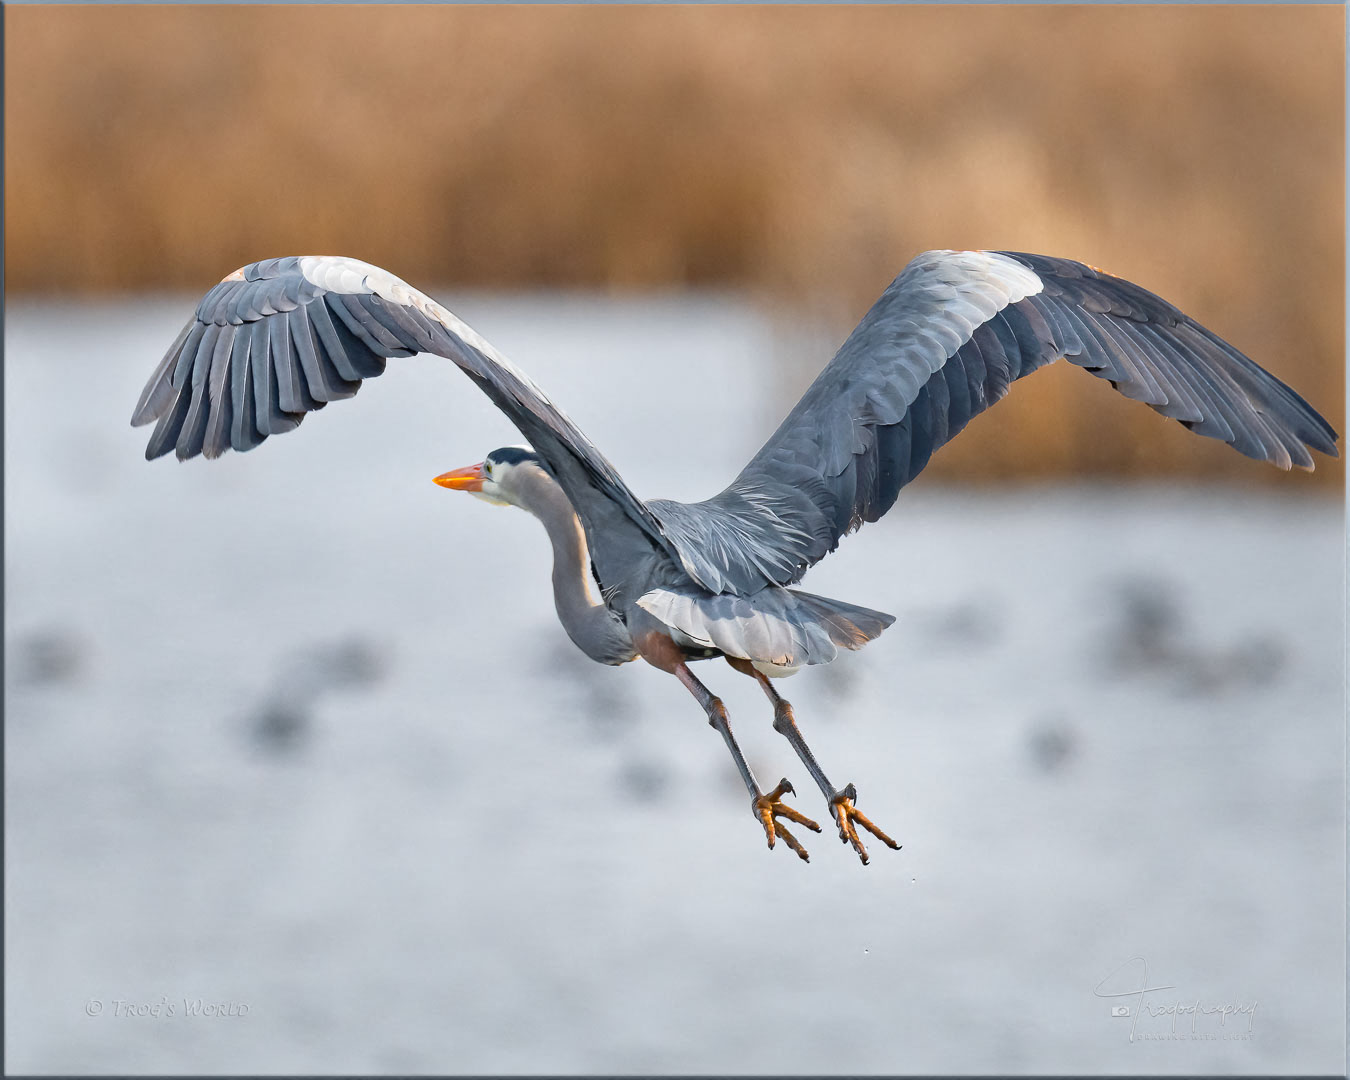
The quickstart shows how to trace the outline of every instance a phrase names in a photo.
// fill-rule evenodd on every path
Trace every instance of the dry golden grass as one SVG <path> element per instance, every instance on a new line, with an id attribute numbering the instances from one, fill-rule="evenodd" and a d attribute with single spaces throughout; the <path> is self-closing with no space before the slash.
<path id="1" fill-rule="evenodd" d="M 911 255 L 930 247 L 1006 247 L 1081 258 L 1152 287 L 1287 379 L 1343 428 L 1344 12 L 1334 7 L 168 7 L 32 7 L 6 9 L 7 264 L 10 289 L 53 291 L 201 288 L 236 266 L 268 255 L 332 251 L 364 257 L 423 285 L 651 287 L 737 284 L 821 315 L 843 334 Z M 1290 480 L 1189 435 L 1078 372 L 1053 370 L 1029 381 L 940 455 L 933 468 L 948 477 L 1168 471 L 1339 487 L 1339 464 Z"/>

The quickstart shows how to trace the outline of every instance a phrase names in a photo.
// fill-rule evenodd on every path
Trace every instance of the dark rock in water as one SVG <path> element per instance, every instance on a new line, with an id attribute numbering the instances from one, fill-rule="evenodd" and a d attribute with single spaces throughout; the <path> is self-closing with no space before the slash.
<path id="1" fill-rule="evenodd" d="M 63 628 L 50 628 L 25 634 L 12 644 L 10 652 L 11 671 L 16 682 L 33 686 L 49 686 L 66 685 L 77 681 L 87 665 L 87 646 L 76 632 Z"/>
<path id="2" fill-rule="evenodd" d="M 648 803 L 660 802 L 665 798 L 671 785 L 671 777 L 668 769 L 660 763 L 651 761 L 630 761 L 621 768 L 619 778 L 622 788 L 634 801 Z"/>
<path id="3" fill-rule="evenodd" d="M 368 639 L 354 638 L 343 641 L 320 644 L 296 651 L 279 664 L 279 673 L 254 716 L 252 731 L 259 749 L 272 753 L 295 753 L 314 735 L 313 718 L 315 705 L 326 695 L 376 683 L 385 676 L 387 667 L 384 653 Z"/>
<path id="4" fill-rule="evenodd" d="M 1181 629 L 1184 620 L 1177 588 L 1172 583 L 1159 578 L 1136 578 L 1121 583 L 1116 590 L 1121 616 L 1112 646 L 1108 652 L 1113 666 L 1120 672 L 1135 672 L 1172 667 L 1179 653 L 1184 651 Z"/>
<path id="5" fill-rule="evenodd" d="M 1267 636 L 1251 637 L 1226 646 L 1205 646 L 1187 628 L 1177 586 L 1160 578 L 1140 578 L 1123 583 L 1118 589 L 1122 617 L 1106 649 L 1110 667 L 1120 674 L 1152 676 L 1166 682 L 1176 691 L 1184 694 L 1217 695 L 1269 684 L 1278 678 L 1286 660 L 1285 650 L 1279 641 Z"/>
<path id="6" fill-rule="evenodd" d="M 366 686 L 380 681 L 386 675 L 387 665 L 385 654 L 369 639 L 354 638 L 345 641 L 322 646 L 315 650 L 313 659 L 316 669 L 327 677 L 330 686 Z"/>
<path id="7" fill-rule="evenodd" d="M 971 601 L 921 616 L 917 627 L 928 643 L 937 646 L 959 646 L 963 648 L 988 646 L 997 642 L 1000 632 L 997 614 L 989 604 Z"/>
<path id="8" fill-rule="evenodd" d="M 1078 752 L 1078 738 L 1074 731 L 1059 718 L 1044 718 L 1035 726 L 1028 736 L 1028 748 L 1033 762 L 1040 771 L 1047 773 L 1058 773 L 1067 769 Z"/>
<path id="9" fill-rule="evenodd" d="M 287 692 L 300 696 L 313 697 L 336 690 L 370 685 L 382 679 L 386 672 L 385 654 L 368 639 L 353 638 L 344 641 L 319 643 L 294 652 L 282 662 L 278 685 Z"/>
<path id="10" fill-rule="evenodd" d="M 298 751 L 312 733 L 312 718 L 307 710 L 297 705 L 275 700 L 266 704 L 255 717 L 253 724 L 253 735 L 260 749 L 270 753 L 289 754 Z"/>
<path id="11" fill-rule="evenodd" d="M 1229 648 L 1192 653 L 1181 658 L 1177 665 L 1179 688 L 1186 693 L 1200 695 L 1215 695 L 1264 686 L 1277 681 L 1286 661 L 1285 651 L 1278 641 L 1268 637 L 1255 637 L 1237 643 Z"/>

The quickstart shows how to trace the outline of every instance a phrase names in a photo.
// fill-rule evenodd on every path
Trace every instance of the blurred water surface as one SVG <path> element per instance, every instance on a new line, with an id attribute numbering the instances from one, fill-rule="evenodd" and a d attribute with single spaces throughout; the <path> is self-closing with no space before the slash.
<path id="1" fill-rule="evenodd" d="M 1341 507 L 1332 503 L 1226 490 L 1089 487 L 946 491 L 917 482 L 887 519 L 854 537 L 807 578 L 807 588 L 896 613 L 897 625 L 868 649 L 782 685 L 830 777 L 859 784 L 861 807 L 905 844 L 863 868 L 830 834 L 810 838 L 811 865 L 765 848 L 726 752 L 678 683 L 638 664 L 605 670 L 571 649 L 550 610 L 547 547 L 535 522 L 434 488 L 429 478 L 519 438 L 470 384 L 433 357 L 391 362 L 391 374 L 253 453 L 186 465 L 140 460 L 145 434 L 125 426 L 140 385 L 192 306 L 177 298 L 126 305 L 12 305 L 6 337 L 6 1065 L 17 1072 L 907 1072 L 1339 1072 L 1344 1060 Z M 549 295 L 447 299 L 564 404 L 643 496 L 703 498 L 727 481 L 783 413 L 796 377 L 779 370 L 783 337 L 733 298 L 617 302 Z M 791 776 L 803 811 L 825 813 L 754 686 L 719 664 L 699 672 L 726 699 L 743 746 L 764 781 Z M 1134 956 L 1147 961 L 1154 1003 L 1258 1004 L 1203 1038 L 1168 1039 L 1169 1017 L 1116 1018 L 1096 989 Z M 183 1015 L 185 998 L 234 1015 Z M 135 1015 L 170 1002 L 176 1015 Z"/>

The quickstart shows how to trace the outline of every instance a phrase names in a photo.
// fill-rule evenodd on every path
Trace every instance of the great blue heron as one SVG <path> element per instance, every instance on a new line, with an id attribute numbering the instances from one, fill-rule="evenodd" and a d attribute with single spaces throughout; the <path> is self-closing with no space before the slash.
<path id="1" fill-rule="evenodd" d="M 699 702 L 733 756 L 771 849 L 779 835 L 804 861 L 808 854 L 780 818 L 820 831 L 817 824 L 782 801 L 794 789 L 786 779 L 762 792 L 732 734 L 724 705 L 691 673 L 689 661 L 719 657 L 757 681 L 773 705 L 774 721 L 826 798 L 840 836 L 867 863 L 858 825 L 893 849 L 898 845 L 855 807 L 855 787 L 833 787 L 800 734 L 791 707 L 768 681 L 866 644 L 894 621 L 891 615 L 788 588 L 861 524 L 879 519 L 939 447 L 1006 394 L 1013 381 L 1062 356 L 1194 431 L 1285 469 L 1314 467 L 1309 448 L 1335 457 L 1337 433 L 1296 392 L 1155 294 L 1079 262 L 1012 252 L 932 251 L 916 257 L 884 292 L 776 431 L 727 488 L 705 502 L 641 501 L 610 463 L 534 383 L 452 313 L 390 273 L 355 259 L 321 256 L 276 258 L 237 269 L 208 292 L 145 386 L 132 425 L 158 420 L 145 454 L 151 460 L 174 450 L 179 460 L 249 450 L 384 371 L 386 358 L 428 352 L 453 360 L 507 416 L 532 447 L 491 451 L 480 464 L 436 476 L 437 484 L 528 510 L 542 521 L 552 543 L 554 606 L 568 637 L 592 659 L 615 666 L 639 657 L 680 679 Z"/>

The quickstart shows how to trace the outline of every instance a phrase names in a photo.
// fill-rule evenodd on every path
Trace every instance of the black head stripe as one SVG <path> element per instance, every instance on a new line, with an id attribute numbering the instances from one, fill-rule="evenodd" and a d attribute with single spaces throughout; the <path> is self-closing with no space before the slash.
<path id="1" fill-rule="evenodd" d="M 540 457 L 533 451 L 525 448 L 512 446 L 500 448 L 493 451 L 486 457 L 495 464 L 516 465 L 526 462 L 530 462 L 542 465 Z"/>

